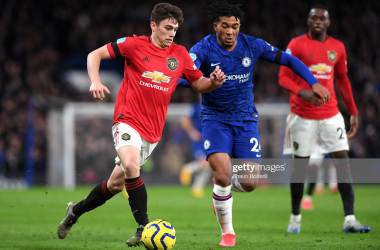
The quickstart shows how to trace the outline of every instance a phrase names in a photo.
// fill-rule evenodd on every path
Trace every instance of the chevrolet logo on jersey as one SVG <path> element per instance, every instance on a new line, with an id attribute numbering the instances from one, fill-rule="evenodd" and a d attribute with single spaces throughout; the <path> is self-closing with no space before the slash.
<path id="1" fill-rule="evenodd" d="M 160 83 L 161 84 L 162 82 L 169 83 L 171 77 L 170 77 L 163 75 L 163 73 L 155 71 L 153 73 L 148 71 L 145 71 L 142 75 L 142 77 L 144 77 L 152 79 L 152 82 Z"/>
<path id="2" fill-rule="evenodd" d="M 318 73 L 319 74 L 326 74 L 326 72 L 331 72 L 332 68 L 332 67 L 327 65 L 323 63 L 320 63 L 316 65 L 311 65 L 309 68 L 310 71 L 314 71 Z"/>

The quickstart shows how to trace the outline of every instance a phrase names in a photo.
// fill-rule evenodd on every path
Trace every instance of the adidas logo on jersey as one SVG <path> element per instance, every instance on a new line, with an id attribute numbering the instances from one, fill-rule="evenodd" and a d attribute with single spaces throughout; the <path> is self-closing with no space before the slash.
<path id="1" fill-rule="evenodd" d="M 149 57 L 146 57 L 141 60 L 145 62 L 150 62 L 148 58 Z"/>

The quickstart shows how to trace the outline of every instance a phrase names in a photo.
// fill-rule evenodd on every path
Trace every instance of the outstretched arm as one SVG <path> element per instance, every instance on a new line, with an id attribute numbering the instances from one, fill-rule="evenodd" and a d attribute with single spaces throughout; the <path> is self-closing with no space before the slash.
<path id="1" fill-rule="evenodd" d="M 91 81 L 91 86 L 89 91 L 94 99 L 103 100 L 104 96 L 104 92 L 102 91 L 108 92 L 106 93 L 111 94 L 107 87 L 106 87 L 101 83 L 99 75 L 99 69 L 101 60 L 104 60 L 111 59 L 111 57 L 108 51 L 107 46 L 108 45 L 105 45 L 95 50 L 90 53 L 89 54 L 87 58 L 87 66 L 89 77 Z"/>
<path id="2" fill-rule="evenodd" d="M 293 56 L 278 50 L 276 55 L 275 62 L 288 67 L 289 68 L 296 74 L 305 80 L 311 87 L 314 95 L 318 97 L 322 100 L 323 104 L 330 99 L 330 94 L 328 90 L 318 82 L 304 63 L 297 58 Z"/>
<path id="3" fill-rule="evenodd" d="M 225 80 L 225 76 L 223 70 L 222 72 L 218 65 L 215 69 L 210 75 L 210 78 L 208 79 L 202 76 L 191 84 L 192 87 L 196 92 L 201 93 L 206 93 L 214 90 L 220 86 L 222 85 Z"/>

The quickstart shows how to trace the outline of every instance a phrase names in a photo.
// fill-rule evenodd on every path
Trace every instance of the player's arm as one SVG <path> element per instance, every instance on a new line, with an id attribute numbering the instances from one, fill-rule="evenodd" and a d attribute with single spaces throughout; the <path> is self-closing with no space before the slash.
<path id="1" fill-rule="evenodd" d="M 348 78 L 346 73 L 341 73 L 343 74 L 336 74 L 335 76 L 338 89 L 341 96 L 351 116 L 350 119 L 350 129 L 347 133 L 347 138 L 351 138 L 352 137 L 356 134 L 358 127 L 358 111 L 354 101 L 351 85 Z"/>
<path id="2" fill-rule="evenodd" d="M 314 95 L 312 91 L 306 90 L 301 87 L 301 86 L 297 85 L 291 77 L 293 73 L 289 68 L 285 66 L 281 66 L 278 79 L 279 79 L 279 85 L 288 91 L 303 98 L 306 101 L 312 105 L 317 106 L 323 106 L 323 101 L 319 98 Z"/>
<path id="3" fill-rule="evenodd" d="M 323 104 L 329 100 L 330 98 L 330 92 L 322 85 L 318 82 L 310 71 L 304 63 L 297 58 L 284 52 L 284 53 L 280 50 L 278 50 L 276 56 L 274 60 L 274 62 L 284 66 L 287 66 L 289 68 L 296 74 L 302 78 L 311 86 L 313 94 L 316 95 L 322 100 Z"/>
<path id="4" fill-rule="evenodd" d="M 180 123 L 180 124 L 182 128 L 188 135 L 192 141 L 200 141 L 202 140 L 202 136 L 200 132 L 196 129 L 194 127 L 190 117 L 189 116 L 185 116 L 181 118 Z"/>
<path id="5" fill-rule="evenodd" d="M 220 66 L 216 66 L 215 70 L 210 74 L 210 78 L 208 79 L 202 76 L 193 82 L 191 85 L 194 90 L 199 93 L 206 93 L 214 90 L 220 86 L 222 85 L 225 80 L 226 76 L 225 76 L 223 71 L 218 67 Z"/>
<path id="6" fill-rule="evenodd" d="M 103 100 L 104 96 L 104 91 L 109 94 L 111 94 L 107 87 L 106 87 L 101 83 L 99 75 L 99 69 L 101 60 L 106 60 L 111 59 L 111 57 L 107 48 L 107 44 L 95 50 L 90 53 L 89 54 L 87 58 L 87 66 L 89 77 L 91 81 L 91 86 L 89 91 L 94 99 Z"/>

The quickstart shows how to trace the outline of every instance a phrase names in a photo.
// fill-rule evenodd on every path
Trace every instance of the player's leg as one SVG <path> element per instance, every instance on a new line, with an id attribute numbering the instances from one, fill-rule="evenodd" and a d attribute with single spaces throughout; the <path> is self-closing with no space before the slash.
<path id="1" fill-rule="evenodd" d="M 347 153 L 349 149 L 347 136 L 346 136 L 344 120 L 340 113 L 335 116 L 321 121 L 320 128 L 320 134 L 319 143 L 329 152 L 337 171 L 338 188 L 342 198 L 345 215 L 345 220 L 342 232 L 369 232 L 370 228 L 366 226 L 362 226 L 355 218 L 354 213 L 354 190 L 348 157 Z"/>
<path id="2" fill-rule="evenodd" d="M 204 148 L 214 177 L 213 200 L 213 207 L 222 232 L 222 240 L 219 245 L 224 246 L 235 246 L 235 234 L 232 223 L 232 208 L 233 200 L 231 192 L 231 185 L 228 178 L 228 169 L 230 162 L 230 158 L 233 142 L 232 129 L 228 124 L 216 121 L 204 121 L 202 124 L 202 133 L 204 141 Z"/>
<path id="3" fill-rule="evenodd" d="M 234 124 L 234 142 L 232 152 L 232 156 L 235 161 L 241 161 L 237 159 L 251 159 L 238 162 L 239 166 L 245 164 L 249 166 L 249 170 L 245 172 L 239 173 L 237 176 L 249 176 L 249 178 L 237 178 L 236 176 L 232 176 L 231 183 L 231 189 L 236 192 L 251 192 L 256 189 L 259 183 L 259 179 L 260 169 L 259 164 L 261 164 L 261 155 L 260 138 L 257 126 L 257 122 L 251 121 L 247 122 L 242 122 Z M 250 176 L 256 176 L 251 178 Z"/>
<path id="4" fill-rule="evenodd" d="M 317 180 L 317 174 L 318 172 L 322 167 L 324 156 L 323 154 L 320 154 L 318 149 L 311 154 L 307 171 L 308 185 L 307 191 L 302 200 L 301 207 L 304 210 L 311 210 L 313 209 L 312 198 L 313 192 L 315 188 Z"/>
<path id="5" fill-rule="evenodd" d="M 121 169 L 120 166 L 116 165 L 108 181 L 104 181 L 93 189 L 83 200 L 77 203 L 73 202 L 68 203 L 68 206 L 66 210 L 66 216 L 58 226 L 58 234 L 59 238 L 64 239 L 68 234 L 72 226 L 76 223 L 78 219 L 81 215 L 94 209 L 104 204 L 107 200 L 111 199 L 114 195 L 122 191 L 124 187 L 124 173 Z"/>
<path id="6" fill-rule="evenodd" d="M 300 206 L 303 194 L 306 172 L 309 160 L 308 159 L 311 154 L 315 149 L 316 140 L 316 134 L 318 123 L 316 120 L 312 120 L 304 119 L 294 114 L 290 114 L 287 119 L 287 123 L 284 147 L 284 154 L 294 154 L 295 162 L 291 176 L 291 182 L 290 186 L 291 192 L 291 199 L 292 211 L 287 231 L 291 233 L 300 233 L 301 221 Z"/>
<path id="7" fill-rule="evenodd" d="M 235 233 L 233 228 L 232 219 L 232 208 L 233 200 L 231 192 L 231 185 L 228 179 L 228 172 L 230 157 L 227 153 L 212 153 L 208 158 L 214 177 L 213 200 L 214 211 L 218 220 L 222 233 L 222 240 L 219 245 L 222 246 L 235 246 Z"/>

